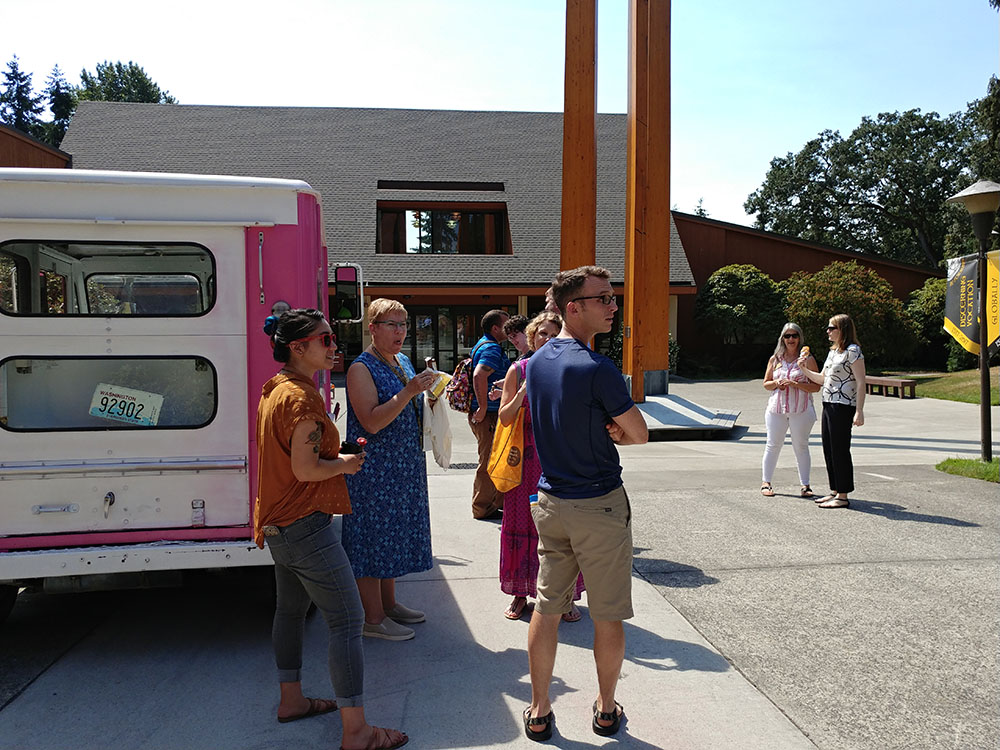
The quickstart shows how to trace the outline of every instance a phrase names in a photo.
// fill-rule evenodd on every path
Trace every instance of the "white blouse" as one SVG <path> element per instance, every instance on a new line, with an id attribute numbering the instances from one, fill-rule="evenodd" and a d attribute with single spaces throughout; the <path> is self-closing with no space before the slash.
<path id="1" fill-rule="evenodd" d="M 825 377 L 822 389 L 822 401 L 853 406 L 857 406 L 857 389 L 858 383 L 854 373 L 853 364 L 864 358 L 859 345 L 851 344 L 843 352 L 831 347 L 823 368 L 823 373 Z"/>
<path id="2" fill-rule="evenodd" d="M 773 414 L 788 414 L 803 413 L 809 411 L 815 413 L 812 394 L 797 387 L 790 386 L 782 390 L 777 388 L 771 391 L 766 412 Z M 809 382 L 799 367 L 797 360 L 789 362 L 776 358 L 772 371 L 772 379 L 776 380 L 784 378 L 795 382 L 804 383 Z"/>

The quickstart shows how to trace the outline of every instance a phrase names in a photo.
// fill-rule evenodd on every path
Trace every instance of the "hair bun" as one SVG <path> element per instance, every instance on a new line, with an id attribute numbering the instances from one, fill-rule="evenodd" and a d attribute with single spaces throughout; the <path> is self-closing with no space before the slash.
<path id="1" fill-rule="evenodd" d="M 278 316 L 270 315 L 265 320 L 263 327 L 263 332 L 269 336 L 273 336 L 276 331 L 278 320 Z"/>

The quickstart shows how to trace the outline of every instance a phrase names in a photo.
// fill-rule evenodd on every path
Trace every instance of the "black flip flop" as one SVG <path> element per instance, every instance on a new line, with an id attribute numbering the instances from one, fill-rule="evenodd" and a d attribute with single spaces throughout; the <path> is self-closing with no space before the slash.
<path id="1" fill-rule="evenodd" d="M 548 741 L 552 735 L 552 730 L 554 723 L 554 712 L 550 711 L 547 715 L 533 718 L 530 715 L 531 707 L 529 706 L 524 710 L 523 715 L 524 728 L 526 736 L 531 740 L 538 742 Z M 545 728 L 541 731 L 533 731 L 530 726 L 544 726 Z"/>

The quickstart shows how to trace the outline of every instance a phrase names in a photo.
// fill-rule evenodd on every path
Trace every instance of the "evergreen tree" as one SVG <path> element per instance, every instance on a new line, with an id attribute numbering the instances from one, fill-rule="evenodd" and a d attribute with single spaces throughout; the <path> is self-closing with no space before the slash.
<path id="1" fill-rule="evenodd" d="M 52 117 L 52 121 L 44 124 L 45 141 L 54 147 L 58 148 L 64 136 L 70 120 L 76 108 L 77 100 L 74 88 L 68 82 L 57 64 L 47 79 L 45 92 Z"/>
<path id="2" fill-rule="evenodd" d="M 32 87 L 31 74 L 20 71 L 17 55 L 14 55 L 2 77 L 2 88 L 0 88 L 0 122 L 35 137 L 42 137 L 42 123 L 39 116 L 43 109 L 43 96 L 34 94 Z"/>

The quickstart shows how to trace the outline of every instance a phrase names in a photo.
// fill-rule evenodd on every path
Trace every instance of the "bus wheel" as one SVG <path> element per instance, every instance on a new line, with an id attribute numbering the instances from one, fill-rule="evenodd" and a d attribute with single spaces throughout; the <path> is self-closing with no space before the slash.
<path id="1" fill-rule="evenodd" d="M 0 585 L 0 623 L 4 622 L 12 609 L 18 595 L 19 587 L 15 585 Z"/>

